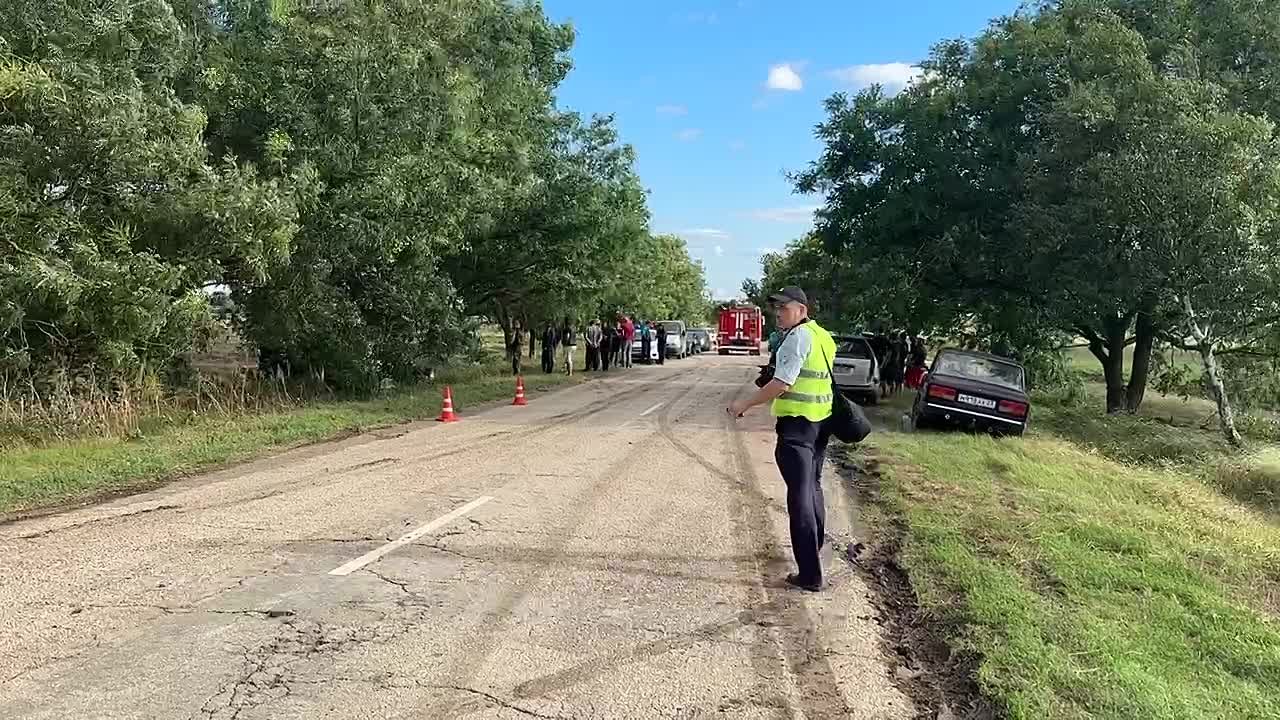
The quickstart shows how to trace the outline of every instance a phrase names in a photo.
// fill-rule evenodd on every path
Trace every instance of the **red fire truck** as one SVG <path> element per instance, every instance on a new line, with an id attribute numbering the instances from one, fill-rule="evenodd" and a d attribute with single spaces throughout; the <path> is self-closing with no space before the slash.
<path id="1" fill-rule="evenodd" d="M 749 305 L 735 305 L 720 309 L 719 315 L 718 340 L 718 351 L 720 355 L 727 355 L 732 351 L 745 352 L 750 355 L 760 355 L 764 324 L 763 312 L 760 308 Z"/>

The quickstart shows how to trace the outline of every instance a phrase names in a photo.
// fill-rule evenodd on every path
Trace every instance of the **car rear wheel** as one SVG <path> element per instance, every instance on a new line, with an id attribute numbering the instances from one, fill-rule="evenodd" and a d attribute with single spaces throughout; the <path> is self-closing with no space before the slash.
<path id="1" fill-rule="evenodd" d="M 730 353 L 727 349 L 720 349 L 718 352 L 719 355 L 726 356 Z"/>

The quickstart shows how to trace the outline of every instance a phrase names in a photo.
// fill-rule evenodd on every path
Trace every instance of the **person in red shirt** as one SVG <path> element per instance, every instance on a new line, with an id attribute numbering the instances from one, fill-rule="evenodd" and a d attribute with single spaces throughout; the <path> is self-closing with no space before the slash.
<path id="1" fill-rule="evenodd" d="M 632 348 L 635 337 L 635 328 L 633 320 L 628 316 L 622 316 L 623 341 L 622 358 L 623 366 L 628 368 L 632 367 L 633 361 L 632 354 Z"/>

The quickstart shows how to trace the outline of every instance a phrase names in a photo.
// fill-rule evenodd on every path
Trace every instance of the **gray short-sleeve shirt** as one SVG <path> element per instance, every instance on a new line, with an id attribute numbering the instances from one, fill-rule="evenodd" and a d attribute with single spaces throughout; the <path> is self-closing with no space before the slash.
<path id="1" fill-rule="evenodd" d="M 799 377 L 800 372 L 812 348 L 812 335 L 808 330 L 797 327 L 790 331 L 777 351 L 776 355 L 774 379 L 788 385 L 793 385 Z"/>

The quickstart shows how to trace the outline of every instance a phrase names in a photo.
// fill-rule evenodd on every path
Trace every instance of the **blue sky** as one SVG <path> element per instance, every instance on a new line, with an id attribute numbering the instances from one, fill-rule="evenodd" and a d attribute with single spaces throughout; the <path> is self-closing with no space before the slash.
<path id="1" fill-rule="evenodd" d="M 803 234 L 811 225 L 816 199 L 795 195 L 784 173 L 802 168 L 821 151 L 812 130 L 823 118 L 821 102 L 836 90 L 856 90 L 875 80 L 899 86 L 938 39 L 977 35 L 990 18 L 1016 11 L 1020 0 L 913 0 L 895 3 L 864 0 L 645 0 L 543 0 L 547 13 L 555 21 L 570 21 L 575 28 L 574 69 L 559 92 L 560 106 L 584 113 L 614 113 L 623 139 L 637 148 L 640 177 L 650 192 L 653 231 L 679 233 L 706 267 L 709 285 L 718 297 L 735 296 L 743 278 L 759 275 L 759 255 Z"/>

